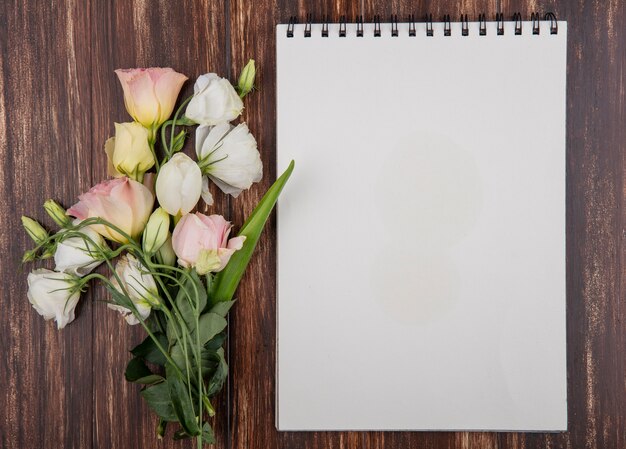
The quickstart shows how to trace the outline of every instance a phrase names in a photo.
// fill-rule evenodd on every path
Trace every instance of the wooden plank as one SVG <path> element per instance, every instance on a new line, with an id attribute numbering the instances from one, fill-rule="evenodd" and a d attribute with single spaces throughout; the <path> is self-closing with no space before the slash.
<path id="1" fill-rule="evenodd" d="M 567 155 L 567 263 L 568 425 L 569 431 L 561 434 L 503 434 L 500 438 L 500 448 L 541 448 L 550 447 L 595 448 L 626 447 L 624 406 L 626 402 L 625 373 L 626 347 L 624 328 L 625 244 L 624 179 L 626 143 L 626 106 L 624 90 L 624 74 L 626 66 L 626 13 L 623 1 L 536 1 L 502 0 L 502 10 L 506 12 L 520 11 L 526 16 L 535 10 L 542 12 L 554 11 L 559 19 L 568 20 Z"/>
<path id="2" fill-rule="evenodd" d="M 275 177 L 275 86 L 274 25 L 297 13 L 303 19 L 307 12 L 334 17 L 381 14 L 385 20 L 390 14 L 423 16 L 468 13 L 473 20 L 483 10 L 491 18 L 499 9 L 509 17 L 513 12 L 552 11 L 569 22 L 568 107 L 568 360 L 569 432 L 561 434 L 418 433 L 367 432 L 277 433 L 274 426 L 275 304 L 275 223 L 272 219 L 242 285 L 231 320 L 231 381 L 218 404 L 217 447 L 352 448 L 462 448 L 626 447 L 624 426 L 626 337 L 623 331 L 625 308 L 620 306 L 626 287 L 624 184 L 626 153 L 624 81 L 626 12 L 620 0 L 577 2 L 566 0 L 464 0 L 460 5 L 451 1 L 302 1 L 218 2 L 185 0 L 174 7 L 164 1 L 121 0 L 115 3 L 62 0 L 54 4 L 5 2 L 0 5 L 0 136 L 0 164 L 5 175 L 0 181 L 0 224 L 7 230 L 0 237 L 6 255 L 0 268 L 5 284 L 0 303 L 6 317 L 0 333 L 3 361 L 0 365 L 0 447 L 185 447 L 190 443 L 158 442 L 154 436 L 154 419 L 138 395 L 138 389 L 122 379 L 128 348 L 142 339 L 142 330 L 128 327 L 115 313 L 92 301 L 107 298 L 102 288 L 86 293 L 80 304 L 76 322 L 59 332 L 35 313 L 26 299 L 25 269 L 19 272 L 19 258 L 30 243 L 18 229 L 20 213 L 45 218 L 39 204 L 53 196 L 69 207 L 81 192 L 106 177 L 103 142 L 113 131 L 113 121 L 128 121 L 113 69 L 146 65 L 170 66 L 190 76 L 186 94 L 196 76 L 210 70 L 235 78 L 247 59 L 254 56 L 259 66 L 259 90 L 248 99 L 244 116 L 258 140 L 265 167 L 264 181 L 232 202 L 232 219 L 239 226 Z M 227 212 L 229 200 L 216 192 L 217 205 L 211 210 Z"/>
<path id="3" fill-rule="evenodd" d="M 45 447 L 85 448 L 91 446 L 93 405 L 90 400 L 92 383 L 92 308 L 88 297 L 84 295 L 78 307 L 77 320 L 59 332 L 54 322 L 45 322 L 30 305 L 26 295 L 26 275 L 34 265 L 20 266 L 22 253 L 34 245 L 21 230 L 20 215 L 24 214 L 39 219 L 52 229 L 54 224 L 40 207 L 47 198 L 54 198 L 67 205 L 90 184 L 91 132 L 88 112 L 91 107 L 89 49 L 85 37 L 89 35 L 89 2 L 61 1 L 53 3 L 42 1 L 28 3 L 8 1 L 0 4 L 0 163 L 3 175 L 0 179 L 0 240 L 3 254 L 0 273 L 3 284 L 0 307 L 3 312 L 0 328 L 0 345 L 3 351 L 0 372 L 0 448 Z"/>
<path id="4" fill-rule="evenodd" d="M 356 433 L 341 433 L 323 432 L 317 433 L 277 432 L 275 426 L 275 327 L 276 323 L 275 256 L 275 221 L 274 216 L 269 222 L 238 292 L 239 301 L 231 313 L 230 345 L 231 351 L 231 448 L 325 448 L 360 448 L 360 435 Z M 360 1 L 322 2 L 306 1 L 296 4 L 286 1 L 275 2 L 271 0 L 252 2 L 233 0 L 230 7 L 231 25 L 231 51 L 232 55 L 231 76 L 235 76 L 249 57 L 258 61 L 258 91 L 247 99 L 243 117 L 256 137 L 264 165 L 264 179 L 231 203 L 234 223 L 241 224 L 276 177 L 275 159 L 275 24 L 286 23 L 291 15 L 298 15 L 302 22 L 309 12 L 318 18 L 327 13 L 336 21 L 344 14 L 353 18 L 360 12 Z"/>
<path id="5" fill-rule="evenodd" d="M 105 141 L 113 132 L 113 122 L 131 121 L 124 108 L 122 90 L 113 71 L 118 68 L 148 67 L 152 66 L 171 67 L 191 78 L 183 89 L 182 99 L 191 94 L 196 77 L 211 70 L 226 75 L 227 47 L 227 17 L 223 2 L 206 2 L 187 0 L 173 2 L 161 1 L 123 0 L 114 4 L 107 2 L 94 2 L 91 15 L 94 33 L 92 60 L 93 72 L 93 178 L 95 183 L 106 178 L 106 159 L 102 149 Z M 139 326 L 129 327 L 118 314 L 106 308 L 104 304 L 98 304 L 94 309 L 94 387 L 93 398 L 95 409 L 94 447 L 125 449 L 131 447 L 188 447 L 196 444 L 189 441 L 172 441 L 173 425 L 163 441 L 157 441 L 155 434 L 156 418 L 139 396 L 139 387 L 124 380 L 123 372 L 129 357 L 128 350 L 144 338 L 144 332 Z M 218 436 L 217 447 L 228 447 L 226 426 L 228 413 L 227 396 L 223 395 L 217 403 L 217 417 L 213 424 Z M 214 190 L 215 206 L 210 210 L 228 215 L 228 200 Z M 93 299 L 100 300 L 108 298 L 104 289 L 99 289 Z M 189 154 L 193 153 L 193 135 L 184 149 Z"/>

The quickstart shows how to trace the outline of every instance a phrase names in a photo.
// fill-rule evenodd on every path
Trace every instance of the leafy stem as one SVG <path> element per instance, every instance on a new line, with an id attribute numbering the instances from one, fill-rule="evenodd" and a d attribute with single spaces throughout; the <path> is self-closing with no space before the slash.
<path id="1" fill-rule="evenodd" d="M 165 164 L 174 154 L 175 130 L 177 125 L 189 125 L 190 123 L 186 120 L 179 120 L 179 117 L 184 107 L 190 102 L 193 97 L 193 95 L 185 99 L 181 104 L 175 113 L 174 118 L 165 122 L 164 123 L 161 128 L 161 142 L 164 152 L 164 158 L 161 164 Z M 168 145 L 166 134 L 168 125 L 171 128 L 169 144 Z"/>

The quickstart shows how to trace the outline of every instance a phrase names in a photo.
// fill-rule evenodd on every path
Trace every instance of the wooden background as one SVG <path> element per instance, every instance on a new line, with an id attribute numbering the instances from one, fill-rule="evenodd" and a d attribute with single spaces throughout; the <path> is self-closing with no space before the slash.
<path id="1" fill-rule="evenodd" d="M 170 66 L 194 79 L 209 70 L 234 78 L 249 57 L 257 59 L 259 91 L 247 99 L 244 117 L 258 141 L 265 167 L 264 181 L 235 201 L 218 195 L 217 207 L 239 225 L 275 177 L 275 58 L 274 25 L 294 14 L 330 14 L 332 18 L 397 14 L 401 17 L 468 13 L 473 20 L 483 11 L 491 18 L 500 10 L 508 17 L 518 11 L 528 18 L 532 11 L 552 11 L 569 22 L 567 159 L 568 359 L 569 432 L 556 434 L 484 433 L 420 433 L 360 432 L 278 433 L 274 426 L 275 306 L 275 230 L 273 220 L 265 233 L 238 295 L 240 299 L 230 316 L 229 355 L 232 376 L 221 397 L 216 422 L 219 448 L 478 448 L 482 449 L 563 448 L 626 448 L 626 292 L 625 229 L 626 107 L 625 99 L 626 55 L 626 12 L 623 0 L 500 0 L 360 1 L 268 0 L 211 2 L 207 0 L 39 0 L 35 1 L 7 0 L 0 3 L 0 229 L 2 291 L 0 298 L 0 448 L 155 448 L 194 447 L 192 442 L 157 441 L 154 435 L 155 420 L 139 398 L 138 387 L 122 380 L 129 349 L 141 339 L 141 329 L 128 327 L 118 315 L 103 306 L 104 290 L 95 287 L 82 297 L 77 320 L 61 332 L 37 315 L 26 300 L 26 267 L 20 268 L 20 256 L 29 245 L 18 219 L 23 213 L 46 220 L 40 205 L 51 196 L 69 207 L 79 194 L 107 176 L 103 143 L 113 132 L 113 121 L 128 121 L 114 69 L 141 66 Z M 519 130 L 525 136 L 533 130 Z"/>

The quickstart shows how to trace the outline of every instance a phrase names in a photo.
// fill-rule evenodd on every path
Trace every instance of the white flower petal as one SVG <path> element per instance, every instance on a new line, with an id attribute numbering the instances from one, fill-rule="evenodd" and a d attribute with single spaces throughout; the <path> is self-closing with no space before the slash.
<path id="1" fill-rule="evenodd" d="M 161 167 L 155 186 L 156 194 L 160 205 L 171 215 L 184 214 L 192 210 L 196 205 L 201 195 L 202 187 L 202 175 L 199 167 L 193 160 L 183 153 L 177 153 L 166 164 Z"/>
<path id="2" fill-rule="evenodd" d="M 54 255 L 55 265 L 55 270 L 61 272 L 70 273 L 79 276 L 84 276 L 102 263 L 103 257 L 99 252 L 108 250 L 108 246 L 102 236 L 88 226 L 84 226 L 78 231 L 85 236 L 88 240 L 86 240 L 78 236 L 68 238 L 63 240 L 58 244 Z M 79 224 L 81 220 L 76 219 L 72 222 L 75 225 Z"/>
<path id="3" fill-rule="evenodd" d="M 201 195 L 204 202 L 209 206 L 213 204 L 213 198 L 211 193 L 209 189 L 209 181 L 207 176 L 203 176 L 202 181 L 202 191 Z"/>
<path id="4" fill-rule="evenodd" d="M 219 150 L 223 143 L 225 137 L 234 127 L 228 123 L 224 123 L 211 127 L 201 143 L 200 151 L 198 154 L 198 159 L 200 160 L 205 158 L 209 158 L 209 162 L 216 159 L 212 155 Z"/>
<path id="5" fill-rule="evenodd" d="M 200 76 L 197 80 L 194 86 L 194 96 L 187 106 L 185 114 L 187 117 L 199 124 L 211 126 L 231 121 L 240 115 L 243 108 L 243 102 L 230 82 L 226 78 L 221 78 L 214 73 L 210 73 Z"/>
<path id="6" fill-rule="evenodd" d="M 158 290 L 154 278 L 134 256 L 127 254 L 120 258 L 115 268 L 116 274 L 122 284 L 122 288 L 114 275 L 111 280 L 116 289 L 121 293 L 126 295 L 134 305 L 142 319 L 147 319 L 150 314 L 152 305 L 159 305 Z M 137 318 L 128 307 L 118 304 L 108 304 L 109 308 L 119 311 L 130 325 L 139 323 Z"/>
<path id="7" fill-rule="evenodd" d="M 203 143 L 206 139 L 210 132 L 212 128 L 206 125 L 201 125 L 197 127 L 195 137 L 195 149 L 198 159 L 202 159 L 201 158 Z"/>
<path id="8" fill-rule="evenodd" d="M 29 300 L 37 312 L 47 320 L 55 318 L 59 329 L 63 328 L 75 319 L 75 309 L 80 297 L 80 292 L 75 290 L 76 279 L 70 274 L 51 271 L 46 269 L 37 269 L 30 273 L 27 278 L 29 289 L 27 295 Z"/>
<path id="9" fill-rule="evenodd" d="M 237 126 L 221 139 L 220 144 L 215 146 L 214 150 L 207 155 L 207 174 L 224 193 L 236 196 L 243 190 L 250 188 L 253 182 L 258 182 L 262 176 L 263 168 L 256 142 L 245 123 Z M 211 139 L 211 132 L 207 138 Z"/>

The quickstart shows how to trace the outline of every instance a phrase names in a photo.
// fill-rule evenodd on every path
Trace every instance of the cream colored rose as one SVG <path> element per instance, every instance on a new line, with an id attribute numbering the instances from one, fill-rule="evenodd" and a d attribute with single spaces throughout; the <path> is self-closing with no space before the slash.
<path id="1" fill-rule="evenodd" d="M 116 135 L 105 143 L 105 150 L 109 163 L 109 175 L 115 177 L 120 177 L 125 175 L 132 179 L 142 182 L 144 173 L 154 166 L 155 162 L 154 157 L 149 145 L 149 131 L 137 122 L 129 122 L 127 123 L 115 123 Z"/>

